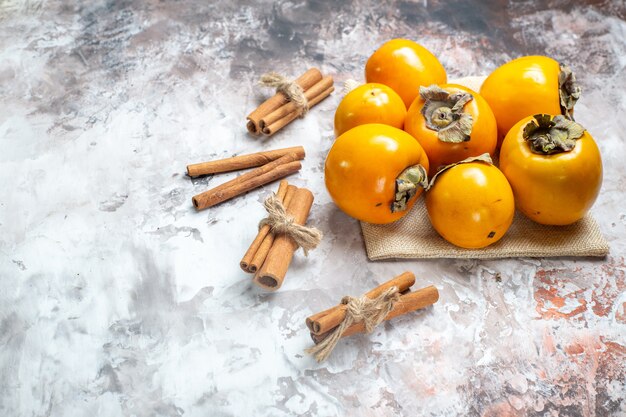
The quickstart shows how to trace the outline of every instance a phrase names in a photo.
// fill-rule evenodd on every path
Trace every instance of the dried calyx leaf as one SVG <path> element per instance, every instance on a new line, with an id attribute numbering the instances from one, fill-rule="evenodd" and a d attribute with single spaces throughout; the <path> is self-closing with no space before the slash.
<path id="1" fill-rule="evenodd" d="M 426 189 L 427 191 L 432 188 L 439 175 L 453 167 L 462 164 L 474 162 L 483 162 L 488 164 L 493 165 L 492 159 L 489 153 L 483 153 L 483 154 L 476 156 L 469 157 L 465 159 L 458 162 L 447 165 L 438 170 L 436 174 L 432 176 L 428 185 Z"/>
<path id="2" fill-rule="evenodd" d="M 573 120 L 573 110 L 574 106 L 581 95 L 582 91 L 581 87 L 577 82 L 574 74 L 568 66 L 564 64 L 560 64 L 560 71 L 558 80 L 559 84 L 559 92 L 561 113 L 568 118 Z"/>
<path id="3" fill-rule="evenodd" d="M 438 132 L 438 139 L 444 142 L 453 143 L 458 143 L 470 140 L 470 136 L 473 124 L 473 119 L 471 115 L 463 112 L 463 106 L 474 98 L 470 93 L 457 93 L 451 94 L 436 85 L 432 85 L 429 87 L 420 87 L 420 96 L 426 101 L 421 110 L 426 122 L 426 126 L 430 129 Z"/>
<path id="4" fill-rule="evenodd" d="M 396 190 L 394 202 L 391 205 L 391 212 L 394 213 L 399 211 L 403 211 L 407 209 L 408 202 L 417 192 L 419 188 L 426 188 L 428 184 L 427 172 L 425 168 L 419 164 L 406 168 L 396 179 Z"/>
<path id="5" fill-rule="evenodd" d="M 585 130 L 580 124 L 568 119 L 564 116 L 558 115 L 553 118 L 549 115 L 543 114 L 533 115 L 534 119 L 527 123 L 523 131 L 523 138 L 528 142 L 532 152 L 545 155 L 571 151 L 576 146 L 576 140 L 582 136 Z"/>

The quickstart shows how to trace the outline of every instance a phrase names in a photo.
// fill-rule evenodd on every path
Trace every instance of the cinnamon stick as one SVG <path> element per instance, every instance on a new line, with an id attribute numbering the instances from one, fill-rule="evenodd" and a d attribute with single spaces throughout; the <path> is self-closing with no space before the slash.
<path id="1" fill-rule="evenodd" d="M 302 146 L 293 147 L 273 150 L 241 155 L 229 158 L 187 165 L 187 172 L 190 177 L 195 177 L 205 175 L 227 172 L 260 166 L 273 161 L 289 153 L 293 153 L 297 155 L 297 160 L 302 160 L 305 156 L 305 152 Z"/>
<path id="2" fill-rule="evenodd" d="M 253 258 L 257 252 L 262 243 L 270 231 L 270 225 L 263 225 L 258 231 L 257 235 L 251 244 L 240 262 L 240 266 L 245 272 L 249 272 L 249 266 Z M 276 193 L 277 198 L 284 204 L 285 196 L 289 185 L 287 180 L 282 180 Z"/>
<path id="3" fill-rule="evenodd" d="M 275 235 L 269 232 L 265 237 L 253 257 L 249 264 L 248 272 L 252 273 L 256 273 L 263 264 L 266 259 L 275 239 Z M 283 206 L 288 207 L 298 187 L 291 185 L 289 185 L 284 199 Z"/>
<path id="4" fill-rule="evenodd" d="M 256 109 L 248 115 L 247 119 L 248 121 L 246 126 L 249 132 L 257 135 L 261 133 L 261 129 L 259 125 L 260 119 L 280 107 L 288 101 L 287 97 L 282 92 L 277 92 L 276 94 L 264 102 Z M 322 75 L 318 68 L 311 68 L 294 81 L 305 91 L 305 92 L 322 79 Z"/>
<path id="5" fill-rule="evenodd" d="M 300 112 L 297 110 L 291 112 L 285 116 L 279 119 L 270 125 L 266 125 L 262 130 L 262 133 L 267 136 L 270 136 L 275 133 L 300 116 Z M 307 101 L 310 109 L 327 97 L 334 91 L 334 87 L 331 86 L 316 96 Z"/>
<path id="6" fill-rule="evenodd" d="M 289 115 L 295 111 L 299 117 L 299 108 L 294 102 L 288 102 L 267 115 L 260 119 L 259 125 L 261 130 L 265 133 L 266 127 L 271 126 L 279 120 Z M 327 76 L 314 85 L 309 89 L 305 91 L 304 95 L 309 103 L 309 107 L 312 107 L 316 104 L 323 99 L 315 100 L 317 97 L 323 95 L 327 90 L 331 89 L 325 97 L 334 89 L 333 84 L 333 77 Z"/>
<path id="7" fill-rule="evenodd" d="M 322 312 L 316 314 L 306 319 L 307 326 L 313 334 L 319 335 L 327 332 L 335 328 L 344 320 L 346 313 L 346 307 L 343 303 Z M 364 295 L 371 299 L 375 298 L 393 286 L 397 287 L 399 292 L 402 293 L 411 287 L 415 282 L 415 275 L 411 272 L 407 271 L 373 289 Z"/>
<path id="8" fill-rule="evenodd" d="M 193 197 L 192 202 L 197 210 L 208 208 L 263 185 L 284 177 L 298 171 L 301 167 L 297 154 L 289 153 L 273 161 L 258 168 L 241 175 L 234 179 Z"/>
<path id="9" fill-rule="evenodd" d="M 291 237 L 282 234 L 275 237 L 274 241 L 265 261 L 262 266 L 257 272 L 253 281 L 262 288 L 273 291 L 280 288 L 297 246 Z M 295 192 L 292 199 L 286 209 L 287 213 L 294 218 L 294 222 L 300 225 L 305 224 L 313 202 L 313 194 L 308 190 L 304 188 L 298 188 Z"/>
<path id="10" fill-rule="evenodd" d="M 438 290 L 433 285 L 413 292 L 410 292 L 401 296 L 399 301 L 395 304 L 393 308 L 385 318 L 385 321 L 390 320 L 401 315 L 432 305 L 438 300 L 439 296 Z M 365 327 L 363 322 L 358 322 L 347 328 L 344 332 L 341 337 L 344 337 L 365 331 Z M 329 335 L 330 331 L 319 335 L 311 333 L 311 337 L 316 344 L 322 341 Z"/>

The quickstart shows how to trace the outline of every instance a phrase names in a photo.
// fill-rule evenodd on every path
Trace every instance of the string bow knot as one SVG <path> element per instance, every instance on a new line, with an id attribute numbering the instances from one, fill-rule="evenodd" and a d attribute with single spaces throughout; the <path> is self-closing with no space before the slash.
<path id="1" fill-rule="evenodd" d="M 307 353 L 314 355 L 316 360 L 320 362 L 324 361 L 332 352 L 345 330 L 354 324 L 363 321 L 366 333 L 371 333 L 377 325 L 379 325 L 391 311 L 396 302 L 400 299 L 400 294 L 397 286 L 392 286 L 386 290 L 377 297 L 371 299 L 365 296 L 356 298 L 357 297 L 346 296 L 342 298 L 341 303 L 346 306 L 346 314 L 342 323 L 329 333 L 329 335 L 318 344 L 306 350 Z"/>
<path id="2" fill-rule="evenodd" d="M 309 111 L 309 103 L 301 86 L 294 81 L 275 72 L 270 72 L 261 76 L 260 83 L 262 86 L 276 88 L 276 91 L 282 93 L 299 108 L 301 118 Z"/>
<path id="3" fill-rule="evenodd" d="M 269 215 L 260 221 L 259 225 L 259 229 L 265 225 L 269 225 L 270 229 L 273 234 L 284 234 L 292 238 L 296 245 L 303 249 L 305 256 L 308 256 L 308 251 L 317 247 L 321 241 L 323 235 L 321 231 L 313 227 L 308 227 L 295 223 L 294 218 L 287 213 L 285 207 L 276 195 L 274 193 L 264 201 L 264 207 Z"/>

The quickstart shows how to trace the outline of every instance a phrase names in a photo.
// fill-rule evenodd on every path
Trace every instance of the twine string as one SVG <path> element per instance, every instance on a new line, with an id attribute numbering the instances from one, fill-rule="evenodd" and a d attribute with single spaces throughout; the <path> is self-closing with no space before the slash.
<path id="1" fill-rule="evenodd" d="M 353 79 L 346 79 L 348 80 L 344 81 L 343 88 L 342 93 L 343 91 L 344 96 L 351 92 L 353 90 L 362 85 L 362 84 L 357 81 Z"/>
<path id="2" fill-rule="evenodd" d="M 276 88 L 276 91 L 282 93 L 299 108 L 301 118 L 309 111 L 309 104 L 302 87 L 295 82 L 275 72 L 270 72 L 261 76 L 260 83 L 262 86 Z"/>
<path id="3" fill-rule="evenodd" d="M 322 362 L 328 358 L 346 329 L 356 323 L 364 322 L 365 329 L 366 333 L 371 333 L 377 325 L 379 325 L 391 311 L 396 302 L 400 299 L 400 295 L 398 287 L 392 286 L 377 297 L 371 299 L 365 296 L 357 298 L 348 296 L 343 297 L 341 301 L 346 307 L 346 314 L 344 319 L 329 335 L 316 345 L 306 350 L 306 353 L 312 354 L 318 362 Z"/>
<path id="4" fill-rule="evenodd" d="M 297 245 L 303 249 L 305 256 L 308 256 L 308 251 L 317 247 L 321 241 L 323 235 L 321 231 L 313 227 L 308 227 L 295 223 L 294 218 L 287 213 L 285 207 L 276 195 L 274 193 L 264 201 L 264 207 L 269 215 L 260 221 L 259 228 L 269 224 L 271 232 L 275 235 L 278 234 L 284 234 L 292 238 Z"/>

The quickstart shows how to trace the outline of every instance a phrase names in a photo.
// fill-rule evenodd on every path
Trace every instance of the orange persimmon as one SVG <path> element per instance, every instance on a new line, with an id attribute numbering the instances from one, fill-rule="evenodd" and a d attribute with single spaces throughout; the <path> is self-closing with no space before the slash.
<path id="1" fill-rule="evenodd" d="M 565 225 L 573 223 L 582 218 L 594 203 L 601 187 L 603 172 L 600 152 L 592 136 L 580 125 L 560 115 L 534 115 L 526 118 L 517 123 L 508 133 L 502 145 L 499 162 L 500 168 L 511 184 L 518 209 L 533 221 L 548 225 Z"/>
<path id="2" fill-rule="evenodd" d="M 331 197 L 337 206 L 348 215 L 362 221 L 378 224 L 390 223 L 403 217 L 413 205 L 427 184 L 428 159 L 421 145 L 412 137 L 402 130 L 382 124 L 364 124 L 353 128 L 338 137 L 328 153 L 325 163 L 325 185 Z"/>
<path id="3" fill-rule="evenodd" d="M 413 41 L 405 39 L 394 39 L 385 43 L 371 55 L 366 64 L 365 71 L 366 82 L 382 83 L 390 87 L 399 94 L 408 108 L 419 93 L 419 86 L 447 83 L 447 75 L 445 69 L 436 57 L 427 49 Z"/>
<path id="4" fill-rule="evenodd" d="M 445 84 L 440 86 L 435 85 L 420 88 L 420 94 L 412 104 L 407 113 L 404 129 L 418 140 L 428 155 L 430 166 L 430 175 L 434 174 L 440 167 L 458 162 L 472 156 L 476 156 L 488 153 L 493 156 L 497 141 L 497 129 L 496 120 L 488 104 L 479 94 L 464 86 L 453 84 Z"/>
<path id="5" fill-rule="evenodd" d="M 569 67 L 545 56 L 525 56 L 510 61 L 499 67 L 489 75 L 481 86 L 480 93 L 489 104 L 496 118 L 498 126 L 499 146 L 510 129 L 523 118 L 537 114 L 549 114 L 556 115 L 560 114 L 572 118 L 574 105 L 581 95 L 581 89 Z"/>
<path id="6" fill-rule="evenodd" d="M 403 128 L 404 121 L 406 114 L 406 107 L 400 96 L 392 89 L 386 85 L 375 83 L 368 83 L 357 87 L 348 93 L 341 101 L 335 113 L 334 121 L 335 131 L 335 135 L 338 136 L 355 126 L 370 123 L 379 123 L 389 125 L 401 129 Z"/>
<path id="7" fill-rule="evenodd" d="M 472 161 L 458 164 L 441 171 L 434 179 L 434 183 L 426 194 L 425 201 L 430 221 L 435 229 L 444 239 L 457 246 L 465 248 L 483 248 L 496 242 L 504 236 L 512 223 L 515 209 L 514 196 L 507 179 L 499 169 L 489 163 L 480 161 Z"/>

